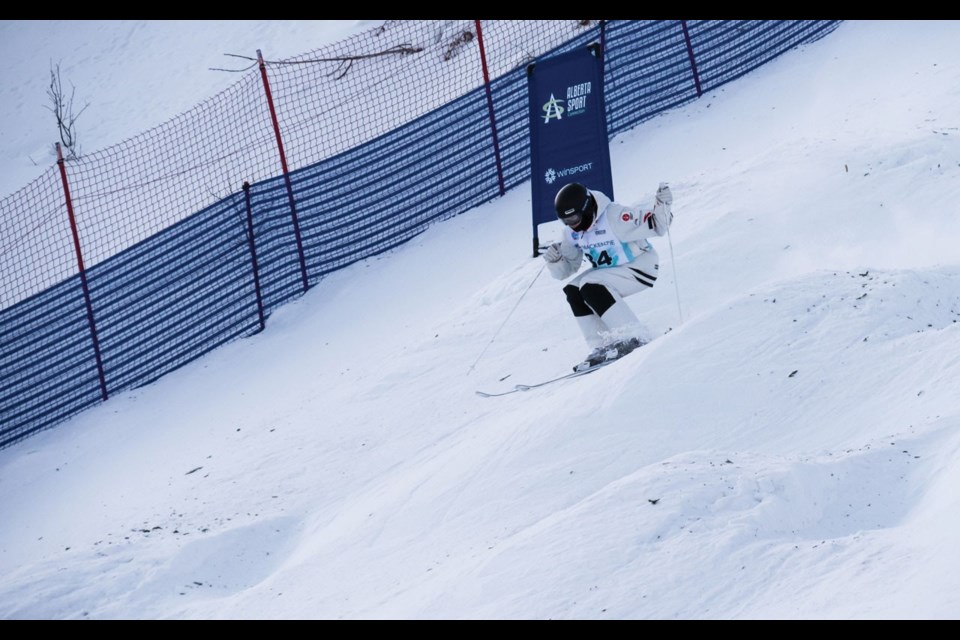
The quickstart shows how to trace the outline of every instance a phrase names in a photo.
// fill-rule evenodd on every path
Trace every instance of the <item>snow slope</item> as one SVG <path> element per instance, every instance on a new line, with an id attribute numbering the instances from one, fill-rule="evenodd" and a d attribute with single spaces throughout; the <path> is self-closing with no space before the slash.
<path id="1" fill-rule="evenodd" d="M 611 147 L 617 198 L 628 204 L 650 203 L 659 180 L 669 180 L 676 198 L 672 245 L 660 239 L 661 279 L 656 288 L 627 299 L 655 340 L 621 362 L 585 377 L 497 399 L 474 395 L 565 372 L 585 351 L 560 289 L 529 251 L 528 188 L 435 226 L 407 245 L 334 274 L 272 316 L 262 335 L 234 342 L 147 387 L 125 394 L 0 453 L 0 617 L 21 618 L 956 618 L 960 613 L 960 398 L 960 263 L 957 197 L 960 190 L 960 59 L 955 22 L 854 22 L 695 102 L 615 138 Z"/>

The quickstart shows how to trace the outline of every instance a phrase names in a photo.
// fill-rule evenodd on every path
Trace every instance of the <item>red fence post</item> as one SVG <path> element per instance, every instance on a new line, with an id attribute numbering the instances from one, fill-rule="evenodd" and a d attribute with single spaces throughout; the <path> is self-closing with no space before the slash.
<path id="1" fill-rule="evenodd" d="M 500 196 L 505 195 L 505 185 L 503 175 L 501 158 L 496 125 L 492 93 L 482 33 L 481 24 L 479 20 L 475 20 L 484 80 L 493 140 Z"/>
<path id="2" fill-rule="evenodd" d="M 271 117 L 280 157 L 283 174 L 289 199 L 294 230 L 300 266 L 303 289 L 305 293 L 309 286 L 300 227 L 293 192 L 276 112 L 261 51 L 258 48 L 257 53 L 262 80 Z"/>
<path id="3" fill-rule="evenodd" d="M 702 97 L 702 91 L 697 67 L 691 40 L 688 29 L 686 20 L 680 20 L 690 63 L 695 84 L 696 91 L 698 97 Z"/>
<path id="4" fill-rule="evenodd" d="M 90 331 L 96 362 L 102 400 L 106 401 L 108 396 L 100 348 L 96 328 L 91 299 L 82 256 L 80 241 L 66 173 L 64 160 L 60 143 L 56 143 L 57 163 L 59 167 L 65 199 L 74 245 Z"/>

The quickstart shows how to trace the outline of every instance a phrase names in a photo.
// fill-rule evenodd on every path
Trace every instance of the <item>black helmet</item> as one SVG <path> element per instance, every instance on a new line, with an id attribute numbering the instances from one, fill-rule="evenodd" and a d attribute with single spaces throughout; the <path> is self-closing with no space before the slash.
<path id="1" fill-rule="evenodd" d="M 579 183 L 570 183 L 560 189 L 555 198 L 555 208 L 558 216 L 566 225 L 571 227 L 576 231 L 584 231 L 592 225 L 597 212 L 597 203 L 591 192 L 583 185 Z"/>

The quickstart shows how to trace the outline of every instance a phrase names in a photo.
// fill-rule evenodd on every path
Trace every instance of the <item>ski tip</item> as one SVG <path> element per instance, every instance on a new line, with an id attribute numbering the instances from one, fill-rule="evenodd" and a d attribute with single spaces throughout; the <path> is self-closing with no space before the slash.
<path id="1" fill-rule="evenodd" d="M 492 395 L 488 393 L 481 391 L 478 390 L 474 392 L 479 396 L 482 397 L 492 397 Z"/>

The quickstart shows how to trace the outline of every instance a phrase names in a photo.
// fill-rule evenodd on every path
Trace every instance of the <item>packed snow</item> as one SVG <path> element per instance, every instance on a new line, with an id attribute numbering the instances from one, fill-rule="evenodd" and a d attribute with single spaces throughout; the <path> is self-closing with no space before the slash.
<path id="1" fill-rule="evenodd" d="M 660 181 L 669 181 L 675 198 L 671 237 L 653 240 L 662 262 L 657 287 L 626 299 L 654 340 L 631 355 L 590 375 L 495 399 L 476 396 L 564 373 L 587 352 L 557 281 L 530 254 L 530 185 L 435 226 L 404 246 L 335 273 L 271 316 L 264 333 L 233 342 L 150 385 L 111 400 L 0 452 L 0 618 L 398 618 L 508 619 L 953 618 L 960 616 L 960 284 L 960 114 L 960 24 L 948 21 L 846 22 L 823 40 L 798 48 L 737 81 L 612 139 L 611 152 L 617 201 L 647 207 Z M 152 63 L 179 65 L 178 51 L 164 51 Z M 136 47 L 115 37 L 116 57 Z M 559 233 L 556 223 L 543 226 L 541 239 Z M 115 93 L 122 105 L 137 91 Z M 23 152 L 4 140 L 5 154 Z"/>

